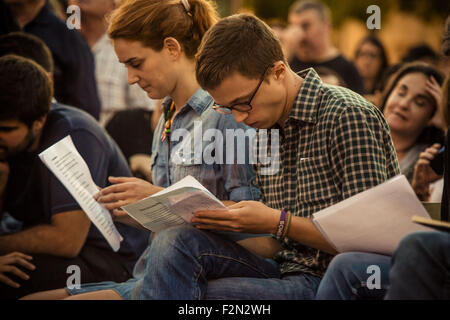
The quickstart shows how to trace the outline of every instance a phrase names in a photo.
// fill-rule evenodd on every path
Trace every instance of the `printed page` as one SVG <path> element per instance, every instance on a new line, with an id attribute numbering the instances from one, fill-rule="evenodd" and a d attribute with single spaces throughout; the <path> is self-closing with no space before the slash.
<path id="1" fill-rule="evenodd" d="M 108 242 L 114 251 L 118 251 L 120 247 L 120 243 L 123 239 L 114 224 L 108 210 L 94 200 L 93 196 L 99 191 L 93 180 L 88 167 L 86 163 L 77 150 L 70 136 L 67 136 L 38 155 L 43 162 L 55 175 L 75 199 L 81 207 Z"/>
<path id="2" fill-rule="evenodd" d="M 176 184 L 172 185 L 172 191 L 162 193 L 160 192 L 135 203 L 122 207 L 129 215 L 146 228 L 154 232 L 158 232 L 172 226 L 189 223 L 196 211 L 203 210 L 216 210 L 225 209 L 225 207 L 219 200 L 212 198 L 203 190 L 198 189 L 194 187 L 186 187 L 186 181 L 184 179 L 179 182 L 178 186 L 185 186 L 180 188 L 173 188 Z"/>
<path id="3" fill-rule="evenodd" d="M 356 195 L 314 214 L 312 219 L 316 226 L 330 243 L 340 252 L 355 251 L 372 252 L 389 255 L 393 254 L 403 236 L 416 231 L 431 231 L 432 229 L 415 224 L 411 220 L 413 215 L 429 218 L 428 214 L 405 177 L 401 175 L 393 178 L 373 188 Z"/>

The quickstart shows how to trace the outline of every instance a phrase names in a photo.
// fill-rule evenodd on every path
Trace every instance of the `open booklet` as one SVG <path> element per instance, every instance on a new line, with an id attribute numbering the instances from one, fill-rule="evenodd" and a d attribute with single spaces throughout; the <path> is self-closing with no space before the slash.
<path id="1" fill-rule="evenodd" d="M 378 253 L 388 255 L 392 255 L 402 238 L 411 232 L 422 231 L 434 231 L 429 228 L 412 222 L 412 217 L 417 216 L 428 219 L 430 218 L 426 210 L 416 196 L 405 176 L 399 175 L 379 185 L 360 193 L 314 214 L 312 220 L 315 225 L 332 246 L 339 252 L 357 251 Z"/>
<path id="2" fill-rule="evenodd" d="M 122 209 L 144 227 L 153 232 L 158 232 L 173 226 L 185 224 L 189 224 L 196 211 L 203 210 L 225 210 L 226 206 L 192 176 L 187 176 L 171 186 L 151 196 L 134 203 L 122 207 Z M 272 236 L 268 234 L 252 234 L 221 231 L 216 233 L 224 235 L 233 241 L 237 241 L 253 237 L 257 237 Z"/>
<path id="3" fill-rule="evenodd" d="M 70 136 L 67 136 L 48 148 L 38 155 L 42 162 L 50 169 L 78 203 L 93 223 L 102 234 L 115 252 L 120 249 L 120 243 L 123 239 L 114 224 L 108 210 L 107 210 L 92 197 L 99 191 L 93 180 L 88 167 L 86 163 L 77 150 Z"/>

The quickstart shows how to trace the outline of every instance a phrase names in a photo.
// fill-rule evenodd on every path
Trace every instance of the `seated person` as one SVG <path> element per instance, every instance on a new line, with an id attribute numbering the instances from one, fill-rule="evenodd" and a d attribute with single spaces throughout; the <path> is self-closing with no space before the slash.
<path id="1" fill-rule="evenodd" d="M 117 146 L 91 116 L 77 109 L 51 102 L 53 92 L 52 83 L 46 71 L 32 60 L 12 55 L 0 57 L 0 150 L 1 170 L 0 174 L 1 208 L 0 212 L 7 212 L 23 224 L 22 230 L 16 233 L 0 236 L 0 255 L 5 255 L 15 252 L 22 252 L 33 257 L 34 272 L 27 272 L 30 277 L 27 281 L 9 274 L 11 280 L 20 284 L 20 288 L 14 288 L 0 282 L 0 299 L 14 299 L 34 291 L 56 288 L 66 285 L 68 276 L 67 271 L 69 266 L 79 266 L 81 273 L 81 283 L 106 280 L 125 281 L 130 277 L 133 264 L 147 245 L 148 233 L 117 223 L 116 227 L 124 239 L 118 252 L 114 252 L 71 195 L 39 159 L 38 154 L 61 139 L 69 135 L 90 169 L 94 182 L 101 187 L 106 187 L 108 176 L 131 176 L 130 171 L 123 156 Z"/>
<path id="2" fill-rule="evenodd" d="M 421 153 L 419 159 L 415 165 L 413 178 L 411 184 L 416 194 L 422 201 L 439 202 L 440 200 L 437 190 L 442 191 L 442 186 L 444 179 L 443 175 L 444 173 L 444 164 L 441 164 L 441 168 L 437 167 L 432 168 L 430 164 L 432 160 L 436 157 L 441 150 L 442 144 L 436 143 Z M 450 123 L 450 106 L 447 102 L 450 95 L 450 78 L 447 78 L 442 90 L 443 97 L 441 105 L 441 110 L 440 114 L 445 128 L 445 123 Z M 448 215 L 445 214 L 447 210 L 441 210 L 441 220 L 448 220 Z M 445 148 L 443 155 L 445 160 L 445 154 L 449 154 Z M 444 193 L 442 203 L 446 204 Z M 448 145 L 448 128 L 447 131 L 447 135 L 446 140 Z"/>
<path id="3" fill-rule="evenodd" d="M 383 74 L 388 67 L 388 63 L 386 53 L 382 43 L 375 35 L 371 34 L 362 39 L 358 45 L 357 49 L 355 51 L 354 64 L 363 79 L 366 95 L 374 95 L 377 85 L 381 80 Z"/>
<path id="4" fill-rule="evenodd" d="M 449 245 L 450 241 L 448 233 L 439 232 L 427 233 L 419 232 L 407 236 L 402 240 L 392 258 L 389 256 L 371 253 L 355 252 L 342 253 L 336 256 L 331 263 L 319 287 L 316 298 L 321 300 L 336 299 L 348 300 L 353 299 L 380 299 L 386 295 L 386 299 L 449 299 L 449 293 L 440 284 L 445 283 L 444 278 L 449 269 Z M 430 166 L 430 162 L 436 156 L 439 145 L 434 145 L 421 154 L 415 169 L 413 184 L 414 189 L 419 196 L 427 193 L 430 180 L 436 175 Z M 371 265 L 377 265 L 380 269 L 380 288 L 369 290 L 366 283 L 369 276 L 366 268 Z M 449 198 L 447 189 L 449 179 L 448 170 L 444 170 L 444 189 L 441 206 L 441 220 L 448 220 L 449 212 L 448 206 Z M 443 91 L 442 107 L 445 122 L 450 125 L 449 108 L 449 80 L 447 79 Z M 449 169 L 448 160 L 448 145 L 446 146 L 444 167 Z"/>
<path id="5" fill-rule="evenodd" d="M 430 146 L 435 143 L 442 143 L 443 139 L 443 134 L 442 130 L 432 125 L 435 115 L 439 113 L 438 111 L 441 98 L 441 86 L 443 82 L 443 76 L 438 70 L 431 66 L 420 63 L 405 64 L 397 73 L 393 75 L 386 88 L 384 97 L 381 104 L 381 108 L 389 126 L 399 162 L 401 173 L 405 175 L 410 183 L 412 180 L 414 167 L 419 157 L 420 153 Z"/>

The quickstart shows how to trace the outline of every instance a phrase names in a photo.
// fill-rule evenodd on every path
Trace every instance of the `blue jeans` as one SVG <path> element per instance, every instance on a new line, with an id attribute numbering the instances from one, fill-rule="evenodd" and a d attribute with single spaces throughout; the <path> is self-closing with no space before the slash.
<path id="1" fill-rule="evenodd" d="M 389 283 L 389 273 L 391 257 L 372 253 L 354 252 L 349 252 L 340 254 L 333 258 L 320 284 L 317 292 L 316 299 L 321 300 L 346 300 L 369 299 L 382 299 L 388 289 Z"/>
<path id="2" fill-rule="evenodd" d="M 320 279 L 310 276 L 289 276 L 281 279 L 278 265 L 273 259 L 266 259 L 252 253 L 236 243 L 216 234 L 196 229 L 191 226 L 179 226 L 164 230 L 153 239 L 149 254 L 149 260 L 143 277 L 131 293 L 131 299 L 250 299 L 277 299 L 291 297 L 313 297 Z"/>
<path id="3" fill-rule="evenodd" d="M 401 242 L 392 259 L 392 267 L 390 272 L 391 286 L 385 299 L 450 299 L 450 234 L 446 232 L 418 232 L 406 236 Z"/>

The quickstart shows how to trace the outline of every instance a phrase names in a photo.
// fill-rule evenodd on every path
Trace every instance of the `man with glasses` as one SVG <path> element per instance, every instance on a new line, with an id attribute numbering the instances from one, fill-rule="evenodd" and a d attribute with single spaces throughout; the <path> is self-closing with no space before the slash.
<path id="1" fill-rule="evenodd" d="M 143 280 L 142 287 L 153 288 L 144 294 L 137 293 L 133 296 L 147 299 L 312 299 L 335 250 L 310 221 L 311 214 L 383 182 L 399 173 L 399 166 L 387 124 L 378 109 L 356 93 L 344 88 L 323 84 L 313 68 L 295 74 L 289 67 L 283 55 L 279 41 L 266 24 L 254 16 L 242 14 L 224 18 L 207 32 L 197 55 L 196 75 L 201 86 L 209 92 L 216 102 L 214 108 L 221 113 L 232 113 L 237 121 L 261 129 L 278 129 L 280 138 L 278 161 L 279 170 L 268 175 L 263 173 L 264 163 L 256 164 L 257 183 L 262 192 L 261 202 L 243 201 L 228 207 L 227 210 L 196 212 L 192 221 L 195 227 L 183 226 L 166 229 L 153 239 L 150 255 L 152 263 Z M 242 246 L 204 230 L 222 230 L 260 234 L 272 233 L 274 237 L 251 238 Z M 267 141 L 258 140 L 259 152 L 271 144 L 271 136 L 267 136 Z"/>

